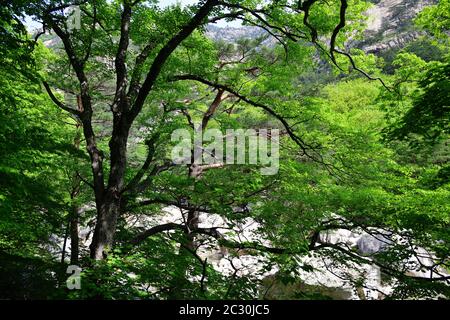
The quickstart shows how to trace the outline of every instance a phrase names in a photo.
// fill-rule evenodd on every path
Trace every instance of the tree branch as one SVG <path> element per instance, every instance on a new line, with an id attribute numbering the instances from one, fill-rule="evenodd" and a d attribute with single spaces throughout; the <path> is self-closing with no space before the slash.
<path id="1" fill-rule="evenodd" d="M 49 96 L 54 103 L 60 108 L 78 117 L 80 117 L 80 113 L 78 110 L 68 107 L 57 98 L 52 91 L 49 85 L 46 81 L 42 81 L 43 84 Z"/>
<path id="2" fill-rule="evenodd" d="M 204 20 L 218 3 L 218 0 L 207 0 L 189 22 L 189 23 L 182 28 L 158 53 L 152 64 L 144 82 L 138 94 L 131 110 L 130 111 L 130 121 L 133 121 L 140 112 L 147 97 L 161 71 L 163 66 L 169 57 L 180 44 L 184 40 L 200 25 L 202 24 Z"/>
<path id="3" fill-rule="evenodd" d="M 146 142 L 148 149 L 147 156 L 145 162 L 136 174 L 130 181 L 124 189 L 123 192 L 134 189 L 138 184 L 141 180 L 149 168 L 151 163 L 152 163 L 156 149 L 155 145 L 157 140 L 159 136 L 158 135 L 154 135 Z"/>
<path id="4" fill-rule="evenodd" d="M 113 105 L 113 112 L 122 112 L 121 108 L 126 105 L 123 102 L 126 92 L 127 81 L 126 58 L 127 51 L 129 44 L 129 31 L 132 11 L 130 6 L 126 0 L 124 3 L 124 8 L 121 17 L 121 25 L 120 38 L 115 60 L 116 76 L 116 90 L 115 97 Z M 123 103 L 118 106 L 119 101 Z M 116 110 L 117 106 L 121 110 Z"/>
<path id="5" fill-rule="evenodd" d="M 286 120 L 279 114 L 269 107 L 259 102 L 254 101 L 239 93 L 235 90 L 229 86 L 212 82 L 208 80 L 195 75 L 181 75 L 173 77 L 172 81 L 185 80 L 190 80 L 199 82 L 207 85 L 230 93 L 246 103 L 258 108 L 262 109 L 275 118 L 280 121 L 293 141 L 300 147 L 305 155 L 312 159 L 316 160 L 318 159 L 308 153 L 308 150 L 314 150 L 314 148 L 305 143 L 300 137 L 295 134 L 290 126 Z"/>
<path id="6" fill-rule="evenodd" d="M 92 113 L 93 113 L 89 88 L 88 80 L 84 70 L 84 62 L 79 60 L 71 40 L 69 34 L 62 30 L 62 29 L 49 13 L 44 13 L 44 21 L 52 28 L 62 41 L 67 55 L 72 66 L 75 72 L 80 85 L 80 102 L 81 106 L 80 119 L 83 125 L 83 132 L 86 142 L 86 146 L 90 157 L 95 191 L 96 204 L 99 209 L 102 203 L 105 189 L 103 171 L 103 157 L 102 152 L 97 148 L 96 137 L 92 125 Z"/>
<path id="7" fill-rule="evenodd" d="M 137 245 L 141 243 L 148 238 L 154 235 L 165 231 L 176 230 L 185 230 L 186 228 L 182 225 L 174 223 L 166 223 L 168 224 L 164 224 L 153 227 L 141 233 L 135 237 L 130 241 L 130 244 L 135 245 Z"/>

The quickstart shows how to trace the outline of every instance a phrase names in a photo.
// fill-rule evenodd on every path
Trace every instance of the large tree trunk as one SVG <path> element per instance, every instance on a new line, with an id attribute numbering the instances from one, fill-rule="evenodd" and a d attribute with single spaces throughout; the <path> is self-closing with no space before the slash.
<path id="1" fill-rule="evenodd" d="M 111 161 L 110 159 L 111 167 L 107 187 L 105 193 L 102 198 L 102 203 L 97 208 L 97 220 L 90 249 L 90 255 L 92 259 L 99 260 L 104 259 L 113 246 L 114 239 L 116 228 L 118 218 L 121 212 L 122 204 L 122 193 L 124 185 L 124 178 L 127 162 L 127 142 L 129 133 L 130 125 L 125 117 L 119 112 L 114 114 L 114 121 L 112 137 L 109 143 Z M 126 110 L 126 106 L 119 109 Z"/>
<path id="2" fill-rule="evenodd" d="M 117 220 L 120 213 L 120 199 L 106 199 L 104 205 L 99 209 L 97 216 L 97 220 L 93 236 L 92 242 L 90 246 L 90 255 L 92 259 L 99 260 L 106 258 L 107 254 L 111 249 L 113 245 L 114 237 L 116 229 Z"/>

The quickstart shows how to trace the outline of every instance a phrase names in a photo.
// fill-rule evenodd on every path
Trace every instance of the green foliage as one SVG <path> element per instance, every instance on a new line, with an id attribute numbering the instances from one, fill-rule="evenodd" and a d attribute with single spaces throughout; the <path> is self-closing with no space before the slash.
<path id="1" fill-rule="evenodd" d="M 2 81 L 8 84 L 0 90 L 14 94 L 14 104 L 5 104 L 1 106 L 0 120 L 2 124 L 0 128 L 0 143 L 2 147 L 2 152 L 0 156 L 0 228 L 1 232 L 0 245 L 1 250 L 9 251 L 14 250 L 16 254 L 32 255 L 46 251 L 37 245 L 48 243 L 50 235 L 56 232 L 61 234 L 61 225 L 68 199 L 67 191 L 69 187 L 67 173 L 70 157 L 77 157 L 81 156 L 72 148 L 73 129 L 65 123 L 74 121 L 61 111 L 55 108 L 48 97 L 41 90 L 40 85 L 23 77 L 17 77 L 13 74 L 2 74 Z"/>
<path id="2" fill-rule="evenodd" d="M 418 83 L 421 93 L 418 92 L 412 106 L 403 117 L 398 129 L 394 130 L 393 135 L 403 140 L 409 134 L 417 134 L 425 137 L 426 141 L 436 141 L 436 139 L 444 137 L 450 133 L 450 119 L 449 115 L 450 109 L 449 105 L 450 97 L 450 62 L 443 64 L 437 64 L 430 67 Z"/>
<path id="3" fill-rule="evenodd" d="M 304 13 L 285 9 L 294 2 L 282 1 L 270 6 L 261 1 L 228 1 L 252 9 L 263 7 L 269 11 L 266 22 L 276 31 L 293 30 L 304 36 L 298 42 L 287 37 L 282 44 L 263 33 L 251 39 L 241 38 L 232 43 L 209 40 L 203 27 L 192 32 L 173 52 L 164 64 L 128 137 L 124 185 L 141 174 L 140 185 L 124 189 L 114 246 L 103 261 L 91 261 L 84 243 L 80 252 L 80 264 L 83 268 L 81 290 L 68 292 L 63 285 L 60 249 L 50 239 L 66 237 L 73 208 L 84 207 L 79 226 L 91 231 L 95 221 L 91 183 L 90 172 L 79 119 L 57 108 L 37 81 L 44 79 L 53 86 L 56 97 L 72 108 L 80 107 L 77 94 L 81 86 L 60 41 L 51 50 L 31 43 L 19 19 L 25 12 L 41 19 L 43 7 L 59 1 L 10 2 L 1 9 L 0 128 L 0 271 L 12 276 L 17 269 L 18 276 L 0 283 L 1 297 L 61 298 L 78 299 L 239 299 L 270 298 L 324 299 L 343 297 L 342 292 L 306 285 L 303 277 L 316 269 L 302 259 L 320 257 L 342 267 L 375 263 L 388 275 L 393 289 L 392 298 L 433 298 L 439 295 L 449 297 L 448 285 L 408 276 L 408 260 L 414 258 L 418 247 L 431 253 L 443 268 L 448 268 L 450 252 L 450 191 L 448 158 L 450 69 L 446 58 L 437 59 L 437 52 L 445 52 L 448 0 L 423 10 L 416 22 L 434 35 L 429 44 L 437 51 L 426 57 L 422 44 L 399 53 L 393 63 L 396 72 L 389 77 L 381 73 L 382 60 L 358 50 L 350 51 L 358 67 L 395 85 L 390 92 L 378 82 L 362 78 L 359 74 L 345 74 L 353 68 L 346 57 L 336 54 L 338 67 L 325 64 L 326 53 L 307 42 L 313 26 L 321 36 L 317 41 L 323 46 L 339 22 L 339 1 L 315 2 L 311 8 L 308 27 L 304 22 Z M 179 75 L 190 75 L 227 88 L 207 125 L 222 132 L 232 128 L 251 129 L 276 128 L 281 130 L 280 168 L 275 175 L 262 175 L 261 164 L 222 165 L 194 177 L 189 175 L 187 167 L 171 164 L 172 132 L 177 129 L 195 130 L 190 122 L 201 123 L 219 91 L 200 81 L 176 81 Z M 89 93 L 93 103 L 93 126 L 105 166 L 104 176 L 108 176 L 113 117 L 110 111 L 116 75 L 111 65 L 116 57 L 123 4 L 119 1 L 96 1 L 82 4 L 82 28 L 70 32 L 76 55 L 86 58 L 84 70 L 89 78 Z M 148 57 L 138 69 L 126 68 L 127 79 L 143 80 L 158 53 L 190 19 L 199 7 L 177 5 L 161 8 L 155 0 L 134 7 L 126 65 L 134 67 L 143 48 L 148 46 Z M 338 229 L 363 232 L 380 232 L 391 237 L 390 245 L 380 253 L 363 255 L 345 245 L 337 249 L 320 241 L 319 233 Z M 245 257 L 255 259 L 261 269 L 250 272 L 220 273 L 212 258 L 204 259 L 199 252 L 225 249 L 229 260 Z M 349 37 L 361 37 L 367 2 L 349 1 L 346 24 L 336 41 L 337 48 L 345 48 Z M 186 203 L 224 223 L 221 234 L 191 233 L 186 223 Z M 178 227 L 154 234 L 133 245 L 133 241 L 146 230 L 165 222 L 168 205 L 179 206 Z M 255 239 L 246 239 L 241 229 L 248 221 L 256 223 Z M 245 13 L 245 25 L 259 24 L 257 16 Z M 351 279 L 355 288 L 362 288 L 365 278 Z M 11 283 L 20 284 L 21 290 L 6 289 Z M 264 276 L 270 270 L 278 270 L 274 276 Z M 31 272 L 36 272 L 36 280 L 27 279 Z M 193 251 L 194 243 L 202 248 Z"/>
<path id="4" fill-rule="evenodd" d="M 450 28 L 450 2 L 447 0 L 440 0 L 438 4 L 428 7 L 424 8 L 419 14 L 415 21 L 419 26 L 431 33 L 434 37 L 442 39 L 445 41 L 448 41 L 448 34 L 446 34 Z"/>

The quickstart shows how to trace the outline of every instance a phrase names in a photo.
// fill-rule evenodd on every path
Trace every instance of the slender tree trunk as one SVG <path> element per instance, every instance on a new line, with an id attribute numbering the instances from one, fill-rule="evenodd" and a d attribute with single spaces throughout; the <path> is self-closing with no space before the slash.
<path id="1" fill-rule="evenodd" d="M 187 243 L 187 247 L 192 250 L 195 250 L 195 237 L 191 232 L 191 230 L 194 230 L 198 228 L 199 222 L 199 212 L 193 209 L 192 209 L 188 211 L 188 213 L 186 221 L 187 229 L 187 237 L 188 241 Z M 189 177 L 193 179 L 194 183 L 194 189 L 195 187 L 195 181 L 199 178 L 201 173 L 198 167 L 199 166 L 195 164 L 191 164 L 189 168 Z"/>
<path id="2" fill-rule="evenodd" d="M 185 261 L 184 257 L 192 254 L 190 251 L 196 252 L 197 247 L 195 233 L 191 232 L 199 228 L 199 211 L 189 208 L 186 220 L 186 229 L 185 234 L 186 238 L 185 242 L 180 245 L 178 256 L 180 257 L 180 261 Z M 223 90 L 218 90 L 216 96 L 206 112 L 203 115 L 202 121 L 199 128 L 195 128 L 195 124 L 191 124 L 194 130 L 197 130 L 197 134 L 203 134 L 207 127 L 210 120 L 223 100 Z M 195 182 L 201 178 L 202 168 L 197 162 L 202 159 L 202 153 L 197 154 L 196 150 L 197 146 L 195 146 L 191 151 L 191 163 L 188 168 L 188 175 L 192 180 L 194 184 L 193 189 L 195 192 Z M 182 292 L 178 292 L 183 289 L 183 284 L 187 284 L 186 277 L 188 274 L 189 265 L 186 264 L 179 267 L 184 271 L 180 273 L 180 278 L 174 279 L 170 295 L 170 299 L 177 299 L 184 298 Z M 189 120 L 187 121 L 191 122 L 190 117 L 188 116 Z"/>
<path id="3" fill-rule="evenodd" d="M 193 254 L 189 250 L 196 251 L 195 235 L 190 231 L 198 228 L 199 220 L 199 212 L 192 209 L 188 211 L 185 223 L 187 228 L 185 232 L 185 237 L 180 244 L 179 250 L 177 255 L 178 257 L 178 267 L 182 271 L 171 280 L 171 288 L 169 294 L 169 299 L 173 300 L 186 299 L 186 293 L 182 292 L 191 284 L 187 279 L 190 264 L 187 259 Z M 200 173 L 196 164 L 191 164 L 188 169 L 188 173 L 189 177 L 193 178 L 195 185 L 195 180 L 199 177 Z"/>
<path id="4" fill-rule="evenodd" d="M 75 200 L 79 193 L 81 188 L 81 179 L 77 171 L 73 174 L 72 185 L 71 199 L 72 205 L 69 223 L 70 229 L 70 240 L 71 250 L 70 261 L 71 265 L 78 265 L 79 257 L 79 221 L 80 209 Z M 81 133 L 79 129 L 82 123 L 78 123 L 77 127 L 77 131 L 74 140 L 74 145 L 75 149 L 79 150 L 81 141 Z M 82 101 L 80 96 L 78 94 L 77 99 L 77 109 L 79 112 L 83 112 L 83 106 Z"/>
<path id="5" fill-rule="evenodd" d="M 69 223 L 66 228 L 62 249 L 61 256 L 61 264 L 64 264 L 65 262 L 65 253 L 66 249 L 67 241 L 69 230 Z"/>
<path id="6" fill-rule="evenodd" d="M 71 252 L 70 261 L 71 265 L 78 265 L 79 261 L 79 221 L 80 209 L 78 206 L 74 205 L 72 209 L 72 216 L 70 222 L 70 240 Z"/>
<path id="7" fill-rule="evenodd" d="M 214 99 L 210 105 L 208 109 L 203 115 L 203 116 L 200 128 L 196 129 L 194 126 L 194 130 L 199 130 L 198 134 L 203 135 L 207 127 L 210 120 L 213 116 L 223 100 L 224 90 L 220 89 L 217 93 Z M 188 228 L 188 248 L 195 250 L 195 237 L 190 231 L 198 228 L 199 220 L 199 212 L 195 210 L 189 210 L 187 219 L 186 223 Z M 191 152 L 191 164 L 189 167 L 188 175 L 194 182 L 194 189 L 195 187 L 195 182 L 201 178 L 202 170 L 200 165 L 196 164 L 197 160 L 202 160 L 202 153 L 198 156 L 195 151 L 196 145 L 194 148 Z M 196 157 L 200 157 L 200 159 L 196 159 Z"/>

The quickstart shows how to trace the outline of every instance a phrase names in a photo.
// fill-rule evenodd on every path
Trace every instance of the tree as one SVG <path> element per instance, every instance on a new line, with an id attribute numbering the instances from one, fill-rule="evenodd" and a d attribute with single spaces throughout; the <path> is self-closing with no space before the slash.
<path id="1" fill-rule="evenodd" d="M 148 97 L 157 85 L 167 62 L 193 34 L 195 30 L 205 25 L 210 18 L 214 21 L 227 18 L 241 19 L 251 24 L 258 25 L 272 33 L 279 33 L 276 38 L 284 37 L 288 41 L 308 40 L 315 43 L 335 61 L 336 45 L 342 40 L 338 35 L 345 26 L 348 6 L 346 1 L 341 1 L 335 4 L 340 10 L 338 15 L 312 1 L 308 1 L 302 4 L 283 4 L 290 6 L 293 12 L 289 13 L 283 9 L 283 5 L 274 2 L 267 5 L 214 1 L 205 1 L 180 13 L 182 18 L 172 31 L 176 35 L 167 35 L 163 33 L 163 38 L 153 33 L 149 39 L 142 39 L 143 28 L 155 27 L 148 23 L 140 27 L 135 24 L 146 16 L 154 15 L 157 11 L 157 7 L 136 1 L 127 1 L 111 4 L 99 1 L 88 3 L 79 3 L 84 15 L 82 29 L 71 33 L 67 28 L 65 11 L 72 3 L 60 3 L 51 1 L 31 4 L 26 9 L 43 22 L 44 28 L 49 28 L 55 32 L 62 41 L 67 57 L 79 83 L 78 95 L 82 106 L 82 112 L 58 100 L 48 84 L 44 82 L 45 87 L 53 101 L 64 110 L 80 118 L 88 152 L 91 159 L 93 182 L 97 212 L 97 221 L 91 248 L 91 257 L 98 260 L 103 258 L 112 247 L 120 210 L 124 207 L 125 176 L 127 165 L 127 144 L 131 127 L 141 112 Z M 114 74 L 116 78 L 114 97 L 110 105 L 113 118 L 113 128 L 109 144 L 110 170 L 105 180 L 104 153 L 99 149 L 92 123 L 93 111 L 93 90 L 89 73 L 92 59 L 100 57 L 99 51 L 104 40 L 98 41 L 98 34 L 105 32 L 107 37 L 119 36 L 119 42 L 108 50 L 114 52 Z M 115 29 L 104 28 L 103 22 L 114 20 L 109 12 L 119 9 L 121 17 Z M 331 34 L 330 49 L 328 53 L 320 44 L 318 38 L 320 32 Z M 127 63 L 130 59 L 131 44 L 141 48 L 135 58 L 134 67 L 130 69 Z M 306 148 L 298 137 L 293 134 L 288 123 L 284 121 L 286 129 L 302 148 Z M 325 17 L 329 17 L 326 24 L 319 24 Z M 266 111 L 276 114 L 268 106 Z M 359 3 L 355 10 L 363 8 Z M 147 72 L 144 67 L 150 63 Z M 282 22 L 293 20 L 288 24 Z M 169 74 L 164 74 L 166 80 Z M 352 6 L 348 11 L 352 13 Z"/>

